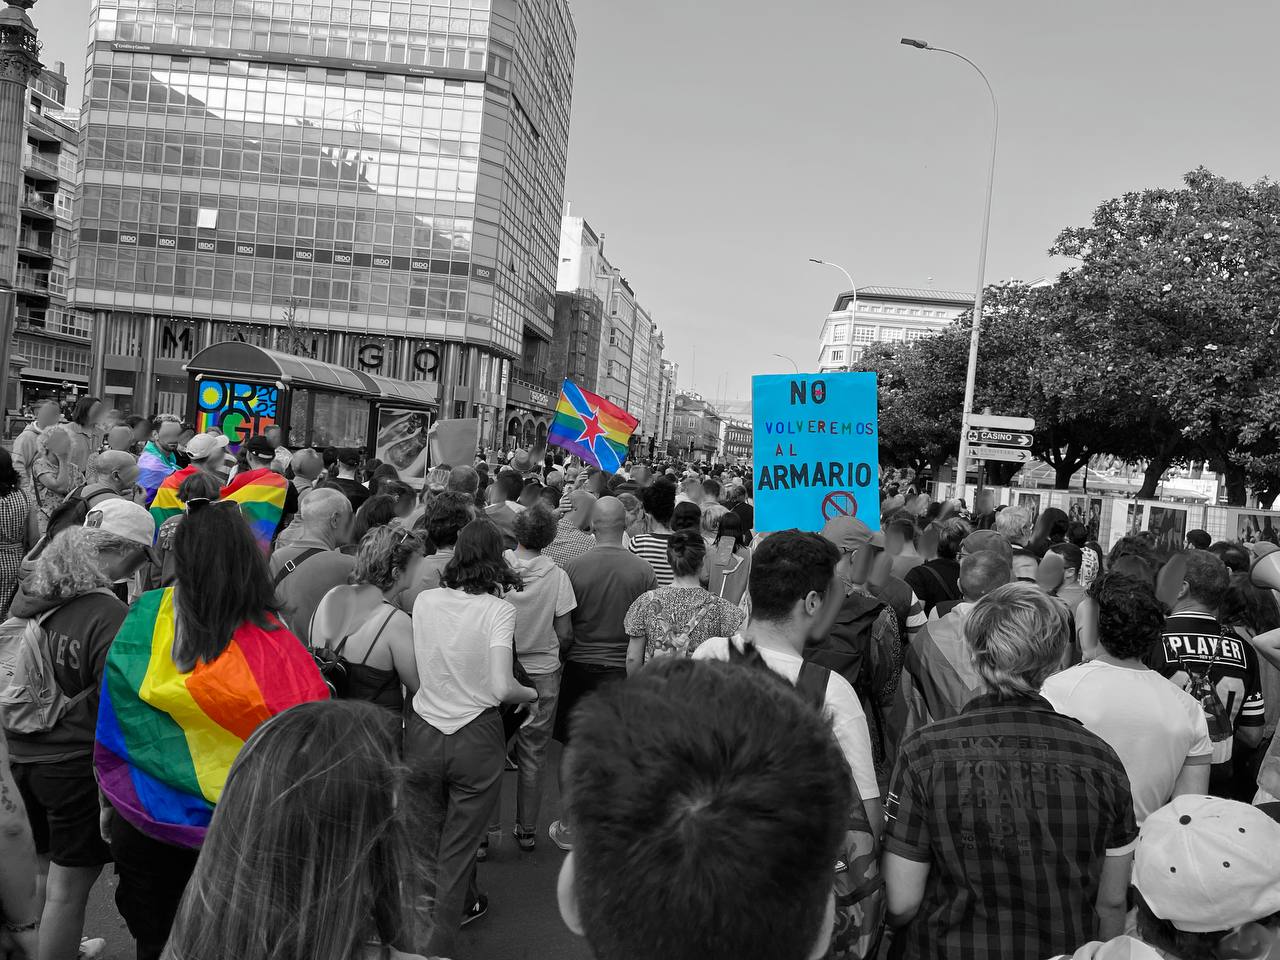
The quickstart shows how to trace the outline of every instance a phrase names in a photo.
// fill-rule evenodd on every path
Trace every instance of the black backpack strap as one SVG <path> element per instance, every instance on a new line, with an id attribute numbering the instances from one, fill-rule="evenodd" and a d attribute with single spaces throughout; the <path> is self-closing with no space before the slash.
<path id="1" fill-rule="evenodd" d="M 831 673 L 830 669 L 806 659 L 802 664 L 795 686 L 797 690 L 805 700 L 817 709 L 822 710 L 825 706 L 826 694 L 829 678 Z"/>
<path id="2" fill-rule="evenodd" d="M 305 550 L 292 560 L 286 561 L 274 578 L 273 587 L 277 589 L 283 581 L 309 559 L 317 554 L 327 552 L 322 548 L 310 548 Z"/>

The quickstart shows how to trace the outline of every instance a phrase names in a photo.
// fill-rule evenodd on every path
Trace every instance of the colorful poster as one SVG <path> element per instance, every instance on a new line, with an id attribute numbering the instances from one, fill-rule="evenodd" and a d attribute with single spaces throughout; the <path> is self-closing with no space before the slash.
<path id="1" fill-rule="evenodd" d="M 279 421 L 279 388 L 273 385 L 253 384 L 221 379 L 203 379 L 196 386 L 196 429 L 198 433 L 218 430 L 230 439 L 229 449 L 234 453 L 243 441 L 252 436 L 259 435 Z"/>
<path id="2" fill-rule="evenodd" d="M 401 478 L 416 486 L 420 486 L 425 477 L 427 469 L 429 429 L 431 425 L 431 414 L 421 411 L 396 408 L 380 407 L 374 457 L 397 468 Z"/>
<path id="3" fill-rule="evenodd" d="M 1148 511 L 1148 530 L 1157 536 L 1157 549 L 1167 556 L 1182 550 L 1184 545 L 1187 521 L 1187 513 L 1185 509 L 1163 506 L 1151 506 Z"/>
<path id="4" fill-rule="evenodd" d="M 753 451 L 756 529 L 767 532 L 794 528 L 819 531 L 827 520 L 840 516 L 854 516 L 873 530 L 880 529 L 877 384 L 875 373 L 753 376 Z"/>

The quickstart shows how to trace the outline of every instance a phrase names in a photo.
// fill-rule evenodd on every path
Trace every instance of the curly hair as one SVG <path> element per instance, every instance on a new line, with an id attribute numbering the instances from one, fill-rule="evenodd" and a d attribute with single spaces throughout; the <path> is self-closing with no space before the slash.
<path id="1" fill-rule="evenodd" d="M 502 533 L 494 523 L 485 517 L 470 521 L 458 534 L 454 553 L 441 575 L 441 583 L 445 587 L 477 595 L 510 589 L 523 589 L 523 581 L 507 562 L 504 556 L 505 547 Z"/>
<path id="2" fill-rule="evenodd" d="M 514 522 L 514 534 L 519 545 L 530 550 L 542 550 L 553 543 L 558 532 L 558 522 L 549 509 L 543 504 L 539 503 L 516 515 Z"/>
<path id="3" fill-rule="evenodd" d="M 437 547 L 449 547 L 455 544 L 461 530 L 477 516 L 474 498 L 465 492 L 449 490 L 439 494 L 427 507 L 423 515 L 416 524 Z"/>
<path id="4" fill-rule="evenodd" d="M 104 550 L 123 550 L 136 546 L 120 537 L 97 529 L 81 527 L 70 527 L 57 534 L 42 551 L 23 587 L 26 595 L 47 600 L 64 600 L 76 597 L 96 589 L 109 589 L 112 583 L 105 573 L 100 555 Z"/>
<path id="5" fill-rule="evenodd" d="M 1118 571 L 1111 571 L 1096 580 L 1089 590 L 1089 595 L 1097 602 L 1099 609 L 1099 641 L 1107 652 L 1120 659 L 1130 659 L 1142 656 L 1160 641 L 1166 613 L 1164 606 L 1158 599 L 1150 582 Z"/>
<path id="6" fill-rule="evenodd" d="M 387 525 L 369 529 L 360 542 L 354 566 L 348 582 L 352 584 L 368 584 L 385 592 L 393 586 L 413 557 L 425 555 L 426 550 L 423 538 L 416 533 Z"/>

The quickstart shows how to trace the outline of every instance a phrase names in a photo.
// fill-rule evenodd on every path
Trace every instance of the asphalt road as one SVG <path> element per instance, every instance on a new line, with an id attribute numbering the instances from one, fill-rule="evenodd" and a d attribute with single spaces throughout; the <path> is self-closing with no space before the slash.
<path id="1" fill-rule="evenodd" d="M 564 855 L 546 836 L 546 826 L 558 813 L 559 806 L 554 773 L 558 759 L 558 747 L 553 743 L 549 756 L 538 848 L 531 854 L 520 854 L 510 834 L 515 802 L 515 773 L 506 773 L 503 788 L 504 836 L 501 847 L 490 851 L 488 862 L 480 865 L 480 885 L 490 898 L 489 914 L 460 933 L 458 953 L 450 960 L 544 960 L 553 956 L 559 960 L 591 960 L 584 942 L 567 931 L 560 918 L 556 901 L 556 880 Z M 107 947 L 102 960 L 135 960 L 134 944 L 114 905 L 115 877 L 108 867 L 93 891 L 86 920 L 85 936 L 107 938 Z"/>

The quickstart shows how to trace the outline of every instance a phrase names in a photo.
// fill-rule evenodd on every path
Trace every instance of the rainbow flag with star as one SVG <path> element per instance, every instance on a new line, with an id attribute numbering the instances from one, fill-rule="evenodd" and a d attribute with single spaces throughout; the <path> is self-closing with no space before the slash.
<path id="1" fill-rule="evenodd" d="M 606 399 L 584 390 L 566 378 L 563 384 L 554 420 L 549 431 L 547 440 L 606 472 L 613 473 L 620 469 L 627 456 L 629 440 L 640 422 L 635 417 Z"/>
<path id="2" fill-rule="evenodd" d="M 249 524 L 255 538 L 265 553 L 269 553 L 283 513 L 289 482 L 284 476 L 266 467 L 238 474 L 221 492 L 222 499 L 238 503 L 242 513 Z"/>
<path id="3" fill-rule="evenodd" d="M 148 509 L 154 519 L 158 538 L 160 528 L 165 520 L 184 512 L 184 505 L 178 496 L 178 490 L 184 480 L 199 470 L 196 466 L 189 466 L 169 475 L 160 485 Z"/>
<path id="4" fill-rule="evenodd" d="M 170 588 L 145 592 L 131 608 L 107 654 L 100 697 L 94 759 L 100 789 L 119 815 L 152 839 L 188 848 L 199 848 L 236 756 L 257 727 L 270 717 L 300 703 L 328 699 L 329 693 L 309 651 L 282 625 L 270 630 L 247 621 L 236 630 L 227 648 L 210 663 L 199 662 L 191 672 L 181 673 L 172 659 L 175 630 L 174 590 Z"/>

